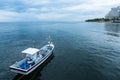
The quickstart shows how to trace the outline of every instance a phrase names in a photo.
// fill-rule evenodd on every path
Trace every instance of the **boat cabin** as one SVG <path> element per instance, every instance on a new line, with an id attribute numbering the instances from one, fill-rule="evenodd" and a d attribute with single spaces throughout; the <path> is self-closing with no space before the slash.
<path id="1" fill-rule="evenodd" d="M 26 54 L 26 58 L 27 62 L 28 63 L 32 65 L 33 65 L 36 59 L 39 54 L 39 49 L 35 48 L 28 48 L 23 51 L 21 52 L 25 54 Z"/>
<path id="2" fill-rule="evenodd" d="M 35 60 L 37 55 L 38 55 L 40 50 L 36 48 L 28 48 L 24 50 L 23 49 L 22 53 L 26 54 L 26 58 L 30 59 Z"/>

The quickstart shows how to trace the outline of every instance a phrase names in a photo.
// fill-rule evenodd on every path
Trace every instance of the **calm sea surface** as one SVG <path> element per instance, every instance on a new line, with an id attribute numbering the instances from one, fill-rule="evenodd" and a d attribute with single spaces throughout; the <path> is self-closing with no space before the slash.
<path id="1" fill-rule="evenodd" d="M 52 40 L 55 46 L 54 54 L 54 58 L 46 65 L 45 65 L 43 69 L 34 74 L 34 77 L 29 78 L 26 80 L 119 80 L 120 78 L 120 24 L 106 23 L 90 23 L 70 22 L 20 22 L 16 23 L 0 23 L 0 80 L 13 80 L 17 74 L 10 71 L 9 70 L 9 66 L 13 64 L 13 63 L 22 59 L 23 59 L 23 57 L 21 53 L 21 51 L 29 47 L 33 47 L 33 45 L 32 41 L 35 40 L 38 48 L 42 47 L 43 45 L 47 43 L 48 39 L 48 35 L 51 35 Z"/>

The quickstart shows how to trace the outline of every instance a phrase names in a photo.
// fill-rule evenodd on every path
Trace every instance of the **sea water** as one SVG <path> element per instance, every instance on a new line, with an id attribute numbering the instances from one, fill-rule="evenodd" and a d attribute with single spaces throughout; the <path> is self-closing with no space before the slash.
<path id="1" fill-rule="evenodd" d="M 35 40 L 37 48 L 40 48 L 46 44 L 47 44 L 49 34 L 51 36 L 51 40 L 55 46 L 54 55 L 54 57 L 42 70 L 35 74 L 34 73 L 35 77 L 27 79 L 28 80 L 119 80 L 120 78 L 120 24 L 118 23 L 95 23 L 75 22 L 3 22 L 5 23 L 0 23 L 0 80 L 13 80 L 17 73 L 14 73 L 9 70 L 9 66 L 18 61 L 24 58 L 24 55 L 21 54 L 21 51 L 29 47 L 34 47 L 33 42 L 33 40 Z"/>

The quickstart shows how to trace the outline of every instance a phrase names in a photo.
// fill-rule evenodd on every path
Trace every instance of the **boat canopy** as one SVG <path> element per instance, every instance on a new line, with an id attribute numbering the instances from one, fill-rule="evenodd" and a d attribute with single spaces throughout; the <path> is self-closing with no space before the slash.
<path id="1" fill-rule="evenodd" d="M 38 50 L 40 49 L 34 48 L 28 48 L 22 51 L 22 53 L 23 53 L 32 55 L 40 51 Z"/>

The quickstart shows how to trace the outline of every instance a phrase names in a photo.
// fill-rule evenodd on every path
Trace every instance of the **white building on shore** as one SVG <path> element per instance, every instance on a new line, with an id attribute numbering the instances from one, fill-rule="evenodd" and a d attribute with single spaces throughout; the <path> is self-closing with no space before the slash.
<path id="1" fill-rule="evenodd" d="M 105 17 L 106 18 L 112 19 L 113 18 L 120 18 L 120 6 L 117 7 L 113 8 L 111 8 L 111 9 Z"/>

